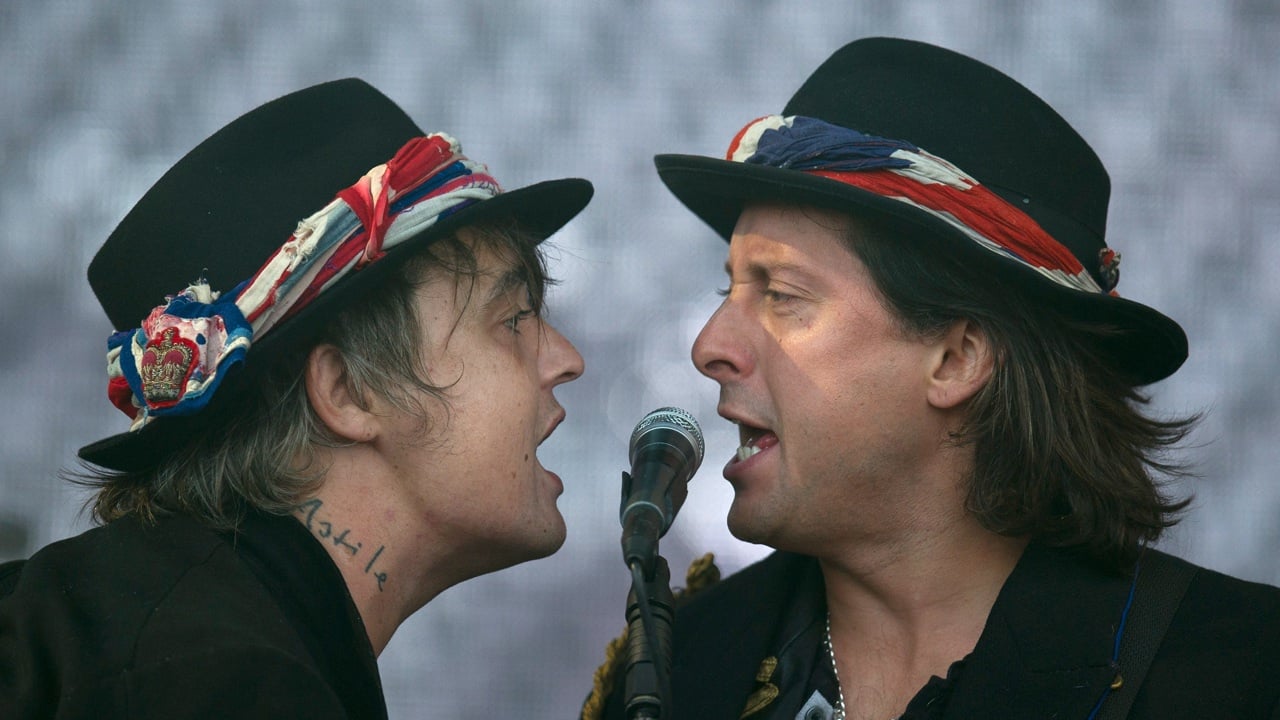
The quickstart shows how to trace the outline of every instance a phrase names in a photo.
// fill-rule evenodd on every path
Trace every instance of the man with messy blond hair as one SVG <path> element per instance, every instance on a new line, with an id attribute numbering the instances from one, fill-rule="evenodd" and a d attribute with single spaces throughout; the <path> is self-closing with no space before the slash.
<path id="1" fill-rule="evenodd" d="M 88 466 L 78 480 L 97 488 L 92 511 L 102 526 L 42 549 L 28 560 L 0 566 L 0 718 L 386 718 L 376 659 L 403 620 L 453 584 L 557 551 L 566 533 L 556 502 L 564 486 L 536 457 L 537 447 L 566 416 L 552 392 L 584 371 L 581 355 L 542 315 L 546 274 L 538 245 L 586 206 L 592 187 L 582 179 L 554 180 L 508 192 L 448 134 L 425 134 L 390 100 L 360 80 L 344 80 L 307 88 L 258 107 L 220 130 L 182 159 L 143 197 L 106 241 L 89 267 L 89 281 L 117 331 L 108 341 L 108 396 L 130 419 L 129 429 L 81 449 Z"/>

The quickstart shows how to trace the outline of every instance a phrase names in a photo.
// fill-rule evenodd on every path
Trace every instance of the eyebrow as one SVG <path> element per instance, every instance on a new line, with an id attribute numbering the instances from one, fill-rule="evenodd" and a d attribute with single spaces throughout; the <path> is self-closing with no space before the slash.
<path id="1" fill-rule="evenodd" d="M 488 307 L 502 298 L 510 291 L 522 286 L 528 288 L 528 282 L 524 275 L 513 268 L 505 271 L 495 282 L 491 288 L 484 302 L 484 306 Z"/>
<path id="2" fill-rule="evenodd" d="M 792 272 L 807 276 L 812 274 L 810 270 L 796 263 L 782 261 L 763 263 L 753 261 L 747 263 L 745 269 L 748 274 L 757 277 L 774 275 L 783 272 Z M 732 278 L 733 276 L 731 263 L 727 259 L 723 265 L 725 274 Z"/>

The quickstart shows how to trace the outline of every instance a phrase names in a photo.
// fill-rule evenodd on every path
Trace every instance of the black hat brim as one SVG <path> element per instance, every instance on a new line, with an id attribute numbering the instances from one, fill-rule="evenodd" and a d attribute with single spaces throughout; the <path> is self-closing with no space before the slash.
<path id="1" fill-rule="evenodd" d="M 1148 306 L 1121 297 L 1076 290 L 1048 281 L 1031 267 L 984 249 L 943 221 L 905 203 L 823 177 L 794 170 L 736 162 L 696 155 L 665 154 L 654 157 L 658 175 L 671 192 L 689 209 L 728 242 L 743 208 L 751 204 L 777 203 L 813 206 L 856 214 L 864 212 L 956 240 L 951 244 L 959 254 L 980 254 L 1007 269 L 1002 276 L 1071 317 L 1117 330 L 1104 341 L 1101 351 L 1138 386 L 1167 378 L 1185 362 L 1188 350 L 1186 334 L 1176 322 Z"/>

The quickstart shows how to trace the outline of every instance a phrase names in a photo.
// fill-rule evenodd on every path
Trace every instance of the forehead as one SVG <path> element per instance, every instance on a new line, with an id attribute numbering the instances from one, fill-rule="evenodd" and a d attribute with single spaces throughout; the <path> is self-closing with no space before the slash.
<path id="1" fill-rule="evenodd" d="M 740 265 L 743 270 L 758 266 L 765 268 L 785 268 L 793 266 L 812 268 L 849 269 L 850 265 L 858 264 L 846 240 L 848 233 L 856 229 L 852 218 L 837 212 L 808 207 L 760 204 L 747 206 L 739 217 L 731 239 L 726 269 L 730 274 Z"/>
<path id="2" fill-rule="evenodd" d="M 418 287 L 430 289 L 431 294 L 455 294 L 460 301 L 479 301 L 481 305 L 512 290 L 526 290 L 534 281 L 517 251 L 485 237 L 470 228 L 465 228 L 457 234 L 457 241 L 446 247 L 437 248 L 430 258 L 425 258 L 416 272 Z"/>

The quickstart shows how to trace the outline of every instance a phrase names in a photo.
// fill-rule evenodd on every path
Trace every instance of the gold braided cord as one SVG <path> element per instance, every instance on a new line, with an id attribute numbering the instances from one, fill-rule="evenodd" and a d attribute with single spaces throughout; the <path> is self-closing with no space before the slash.
<path id="1" fill-rule="evenodd" d="M 676 596 L 681 599 L 687 599 L 719 581 L 721 574 L 714 562 L 715 558 L 713 553 L 707 553 L 691 563 L 686 574 L 686 587 Z"/>
<path id="2" fill-rule="evenodd" d="M 742 720 L 761 711 L 775 700 L 780 693 L 780 689 L 771 680 L 778 663 L 777 657 L 769 656 L 762 661 L 755 678 L 760 685 L 750 695 L 738 720 Z"/>
<path id="3" fill-rule="evenodd" d="M 602 720 L 605 702 L 607 698 L 612 691 L 616 677 L 616 670 L 627 644 L 630 629 L 625 627 L 620 636 L 610 641 L 606 646 L 604 663 L 596 669 L 593 675 L 593 688 L 583 706 L 581 720 Z"/>
<path id="4" fill-rule="evenodd" d="M 605 702 L 613 690 L 629 636 L 629 628 L 625 628 L 619 636 L 608 643 L 605 650 L 605 661 L 594 672 L 592 689 L 582 708 L 581 720 L 602 720 Z M 686 574 L 686 587 L 674 594 L 677 601 L 686 600 L 719 581 L 721 574 L 714 562 L 714 553 L 707 553 L 692 562 Z"/>

